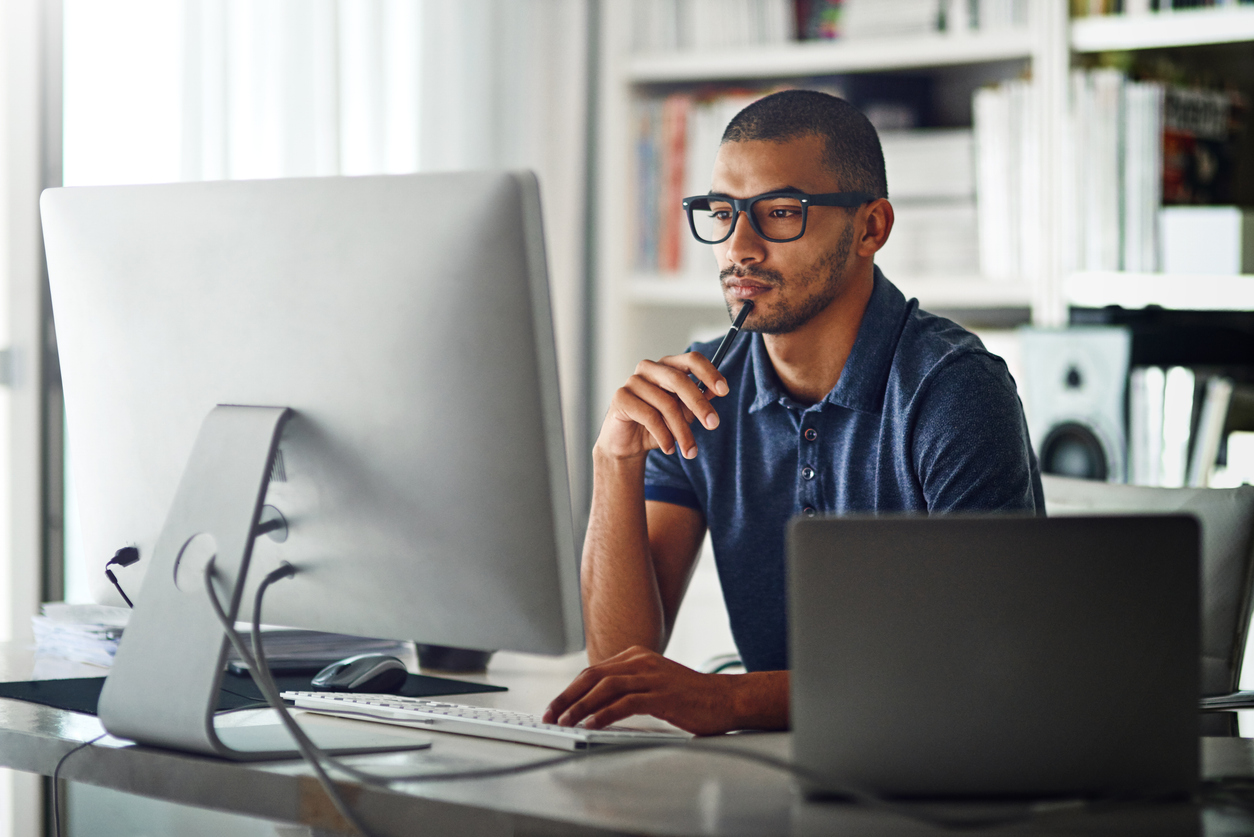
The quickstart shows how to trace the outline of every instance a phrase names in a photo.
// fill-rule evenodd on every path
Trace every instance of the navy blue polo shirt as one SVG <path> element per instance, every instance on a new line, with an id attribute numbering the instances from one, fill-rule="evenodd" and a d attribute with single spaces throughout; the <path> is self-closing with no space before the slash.
<path id="1" fill-rule="evenodd" d="M 949 320 L 921 311 L 876 269 L 873 290 L 852 349 L 837 385 L 819 403 L 808 405 L 792 401 L 783 389 L 759 334 L 743 334 L 720 367 L 729 384 L 729 394 L 712 400 L 721 420 L 715 431 L 692 424 L 699 453 L 693 461 L 654 450 L 647 456 L 645 498 L 692 507 L 703 513 L 709 530 L 733 634 L 742 660 L 750 672 L 788 668 L 784 533 L 786 523 L 795 515 L 910 512 L 1044 512 L 1043 491 L 1016 386 L 1003 360 L 987 351 L 978 338 Z M 711 357 L 716 341 L 691 347 Z"/>

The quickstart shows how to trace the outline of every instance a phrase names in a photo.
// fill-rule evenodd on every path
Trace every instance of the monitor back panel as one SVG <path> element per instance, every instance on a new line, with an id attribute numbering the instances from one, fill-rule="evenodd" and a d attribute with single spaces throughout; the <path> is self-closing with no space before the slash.
<path id="1" fill-rule="evenodd" d="M 216 404 L 290 406 L 297 414 L 286 426 L 267 498 L 288 520 L 287 541 L 257 540 L 252 581 L 286 559 L 301 572 L 267 594 L 267 622 L 473 648 L 561 653 L 582 647 L 575 539 L 567 480 L 537 183 L 529 173 L 470 172 L 420 175 L 327 178 L 61 189 L 44 192 L 42 210 L 83 539 L 97 599 L 109 599 L 102 566 L 120 546 L 139 545 L 141 562 L 119 573 L 129 591 L 137 586 L 203 420 Z"/>
<path id="2" fill-rule="evenodd" d="M 1198 782 L 1198 527 L 1190 516 L 1075 519 L 949 517 L 797 520 L 789 531 L 793 739 L 796 761 L 828 778 L 828 785 L 809 785 L 810 794 L 837 794 L 843 781 L 885 795 L 909 797 L 1037 797 L 1190 790 Z"/>

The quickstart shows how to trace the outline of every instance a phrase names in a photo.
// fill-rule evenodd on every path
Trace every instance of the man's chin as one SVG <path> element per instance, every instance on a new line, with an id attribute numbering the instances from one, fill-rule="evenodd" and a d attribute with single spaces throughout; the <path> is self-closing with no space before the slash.
<path id="1" fill-rule="evenodd" d="M 755 307 L 742 327 L 743 331 L 754 332 L 766 335 L 784 335 L 800 330 L 830 305 L 835 300 L 823 297 L 813 297 L 804 301 L 800 307 L 781 306 L 778 301 L 755 302 Z M 728 301 L 728 312 L 733 318 L 739 309 L 739 305 L 733 305 L 733 301 Z"/>

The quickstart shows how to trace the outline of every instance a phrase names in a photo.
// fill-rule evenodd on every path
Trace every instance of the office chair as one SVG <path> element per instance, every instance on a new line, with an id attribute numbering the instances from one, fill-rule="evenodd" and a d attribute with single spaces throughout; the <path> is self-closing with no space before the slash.
<path id="1" fill-rule="evenodd" d="M 1191 513 L 1199 520 L 1202 532 L 1201 558 L 1202 622 L 1201 694 L 1207 696 L 1228 694 L 1238 689 L 1252 606 L 1251 588 L 1254 583 L 1254 486 L 1245 485 L 1235 489 L 1163 488 L 1124 485 L 1046 475 L 1042 476 L 1047 512 L 1050 516 L 1134 513 Z M 1237 734 L 1236 714 L 1232 712 L 1204 713 L 1201 724 L 1202 735 L 1232 736 Z"/>

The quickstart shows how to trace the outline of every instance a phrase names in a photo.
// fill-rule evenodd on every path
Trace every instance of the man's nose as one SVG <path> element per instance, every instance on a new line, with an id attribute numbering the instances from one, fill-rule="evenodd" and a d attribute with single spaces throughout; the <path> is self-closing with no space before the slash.
<path id="1" fill-rule="evenodd" d="M 727 256 L 729 261 L 739 264 L 750 262 L 760 262 L 764 255 L 764 242 L 753 228 L 747 210 L 742 210 L 737 214 L 736 222 L 728 242 Z"/>

